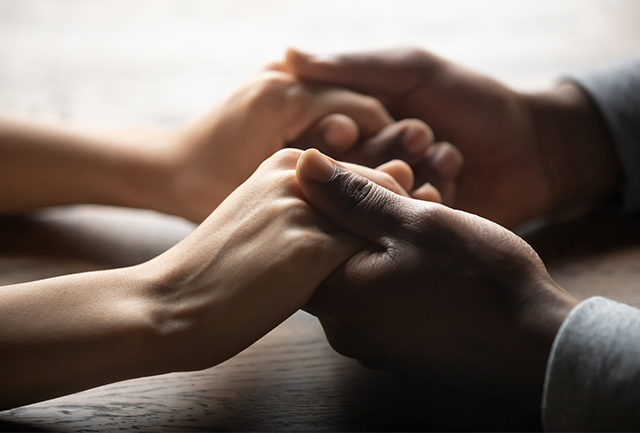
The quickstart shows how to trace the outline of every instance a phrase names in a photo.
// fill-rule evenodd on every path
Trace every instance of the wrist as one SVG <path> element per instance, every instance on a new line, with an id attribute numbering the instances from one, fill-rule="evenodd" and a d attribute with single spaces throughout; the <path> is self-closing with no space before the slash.
<path id="1" fill-rule="evenodd" d="M 194 238 L 193 234 L 184 241 L 152 260 L 137 266 L 138 295 L 142 299 L 144 322 L 148 327 L 150 338 L 149 349 L 159 360 L 155 367 L 159 369 L 159 373 L 198 370 L 210 367 L 224 361 L 232 355 L 225 356 L 227 346 L 232 346 L 237 342 L 231 341 L 223 335 L 231 330 L 235 317 L 228 307 L 233 297 L 217 289 L 228 286 L 224 281 L 224 272 L 220 272 L 217 266 L 223 260 L 216 245 L 216 236 L 209 233 L 205 239 L 199 236 Z"/>
<path id="2" fill-rule="evenodd" d="M 137 301 L 136 322 L 143 331 L 140 346 L 144 348 L 140 357 L 144 361 L 140 364 L 144 371 L 140 376 L 201 369 L 211 365 L 198 363 L 198 353 L 193 349 L 205 351 L 202 344 L 196 344 L 203 310 L 194 299 L 190 299 L 183 292 L 197 289 L 198 281 L 191 281 L 191 277 L 199 270 L 174 255 L 165 258 L 166 253 L 150 261 L 130 268 L 131 298 Z"/>
<path id="3" fill-rule="evenodd" d="M 577 206 L 590 206 L 617 189 L 622 182 L 622 170 L 615 146 L 600 114 L 588 95 L 576 83 L 564 82 L 551 91 L 533 93 L 520 95 L 530 120 L 534 145 L 538 150 L 552 194 L 552 210 L 563 210 Z"/>
<path id="4" fill-rule="evenodd" d="M 181 216 L 175 203 L 175 198 L 172 192 L 172 180 L 174 170 L 171 163 L 171 156 L 165 143 L 174 135 L 170 132 L 164 131 L 159 128 L 148 128 L 143 131 L 121 134 L 106 138 L 113 157 L 110 166 L 105 170 L 106 176 L 102 177 L 102 189 L 105 193 L 105 204 L 144 209 L 148 209 Z"/>
<path id="5" fill-rule="evenodd" d="M 548 361 L 558 331 L 573 308 L 580 302 L 561 288 L 550 278 L 546 276 L 539 279 L 536 283 L 528 284 L 521 293 L 527 293 L 528 299 L 523 299 L 522 306 L 518 320 L 518 326 L 523 332 L 520 339 L 527 346 L 527 350 L 522 352 L 526 355 L 519 361 L 523 368 L 520 375 L 523 385 L 521 395 L 532 409 L 539 409 L 542 399 L 543 389 Z"/>
<path id="6" fill-rule="evenodd" d="M 203 153 L 201 147 L 211 147 L 212 151 L 216 146 L 209 146 L 206 138 L 199 136 L 192 131 L 186 130 L 179 130 L 171 134 L 165 142 L 165 152 L 160 161 L 164 178 L 164 186 L 157 209 L 167 213 L 181 216 L 193 222 L 200 223 L 206 219 L 211 213 L 233 190 L 243 182 L 244 178 L 229 180 L 238 174 L 228 168 L 235 162 L 226 155 L 219 155 L 215 151 Z"/>

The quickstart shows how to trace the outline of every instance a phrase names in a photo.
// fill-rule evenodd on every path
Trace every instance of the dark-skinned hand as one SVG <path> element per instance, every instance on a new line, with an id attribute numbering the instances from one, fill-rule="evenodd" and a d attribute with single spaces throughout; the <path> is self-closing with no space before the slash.
<path id="1" fill-rule="evenodd" d="M 485 217 L 508 227 L 514 227 L 535 217 L 575 206 L 588 206 L 614 190 L 621 183 L 620 164 L 600 115 L 589 98 L 577 85 L 567 82 L 550 91 L 527 93 L 517 92 L 488 77 L 473 72 L 420 49 L 396 49 L 392 50 L 330 56 L 316 56 L 290 50 L 280 68 L 301 78 L 344 87 L 379 99 L 395 119 L 415 118 L 426 122 L 433 130 L 437 144 L 431 145 L 422 161 L 408 161 L 414 169 L 417 186 L 428 180 L 441 191 L 444 204 Z"/>
<path id="2" fill-rule="evenodd" d="M 511 383 L 522 388 L 521 397 L 539 407 L 547 359 L 554 337 L 565 317 L 577 302 L 551 279 L 539 257 L 527 243 L 513 233 L 486 219 L 436 203 L 417 200 L 399 195 L 379 186 L 326 157 L 316 150 L 309 150 L 297 162 L 297 181 L 307 201 L 325 217 L 340 227 L 368 241 L 369 247 L 352 257 L 322 283 L 306 306 L 308 311 L 319 317 L 330 344 L 339 352 L 368 366 Z"/>

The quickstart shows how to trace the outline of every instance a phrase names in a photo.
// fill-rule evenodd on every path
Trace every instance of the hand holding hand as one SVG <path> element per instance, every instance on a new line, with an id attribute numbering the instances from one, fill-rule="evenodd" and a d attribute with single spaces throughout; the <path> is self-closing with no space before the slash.
<path id="1" fill-rule="evenodd" d="M 209 367 L 222 362 L 247 347 L 305 304 L 319 283 L 339 265 L 362 247 L 363 242 L 321 216 L 305 202 L 298 186 L 294 168 L 302 151 L 287 148 L 269 158 L 244 184 L 235 191 L 191 234 L 180 243 L 151 261 L 131 267 L 75 274 L 0 288 L 0 383 L 0 410 L 62 395 L 113 382 L 142 376 Z M 387 173 L 361 167 L 352 168 L 399 193 L 408 195 L 403 186 L 411 188 L 411 171 L 407 165 L 396 161 L 382 167 Z M 398 176 L 398 183 L 387 172 Z"/>
<path id="2" fill-rule="evenodd" d="M 164 199 L 168 212 L 181 214 L 195 221 L 203 219 L 257 168 L 260 163 L 285 146 L 307 147 L 318 146 L 338 157 L 355 144 L 358 139 L 372 137 L 373 142 L 360 144 L 377 155 L 386 152 L 384 158 L 379 157 L 371 161 L 378 165 L 391 159 L 389 137 L 401 137 L 409 130 L 414 131 L 407 145 L 393 146 L 395 154 L 409 153 L 414 147 L 419 152 L 428 147 L 430 130 L 421 122 L 415 121 L 394 125 L 393 120 L 379 102 L 373 98 L 342 89 L 301 83 L 289 74 L 275 71 L 266 71 L 258 74 L 243 87 L 205 116 L 181 129 L 163 147 L 161 159 L 171 180 L 169 200 Z"/>
<path id="3" fill-rule="evenodd" d="M 348 260 L 321 284 L 305 308 L 319 317 L 330 343 L 338 352 L 372 366 L 396 369 L 414 369 L 424 373 L 507 382 L 523 387 L 522 397 L 539 406 L 547 358 L 555 335 L 563 320 L 577 301 L 555 284 L 534 251 L 521 239 L 509 231 L 485 219 L 437 204 L 403 197 L 378 186 L 314 151 L 307 151 L 298 162 L 297 175 L 300 187 L 308 202 L 327 219 L 369 242 L 369 246 Z"/>
<path id="4" fill-rule="evenodd" d="M 552 91 L 528 94 L 518 93 L 489 78 L 473 72 L 419 49 L 398 49 L 393 50 L 334 56 L 313 56 L 290 50 L 282 68 L 304 79 L 341 86 L 379 98 L 396 119 L 416 118 L 424 121 L 434 130 L 436 140 L 449 142 L 458 148 L 464 159 L 464 167 L 460 172 L 461 158 L 450 145 L 432 146 L 423 162 L 414 166 L 418 183 L 428 179 L 441 191 L 444 203 L 485 217 L 508 227 L 513 227 L 537 216 L 573 205 L 592 203 L 613 190 L 620 183 L 620 169 L 614 149 L 597 111 L 587 96 L 575 84 L 565 83 Z"/>
<path id="5" fill-rule="evenodd" d="M 145 294 L 167 353 L 163 359 L 171 365 L 168 370 L 205 368 L 224 361 L 250 345 L 304 305 L 318 285 L 340 264 L 362 247 L 362 241 L 320 215 L 305 202 L 298 186 L 294 169 L 302 151 L 293 149 L 285 149 L 268 158 L 249 179 L 235 191 L 187 238 L 157 258 L 140 266 L 139 274 L 151 276 L 153 283 Z M 396 162 L 376 170 L 350 165 L 346 165 L 398 194 L 408 195 L 404 187 L 412 187 L 411 170 L 406 164 Z M 433 187 L 431 199 L 438 200 L 437 191 Z M 395 174 L 400 182 L 387 173 Z"/>

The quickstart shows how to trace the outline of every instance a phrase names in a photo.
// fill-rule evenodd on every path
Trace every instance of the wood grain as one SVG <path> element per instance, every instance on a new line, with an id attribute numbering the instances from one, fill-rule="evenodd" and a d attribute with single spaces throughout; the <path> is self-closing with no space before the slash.
<path id="1" fill-rule="evenodd" d="M 490 393 L 488 384 L 457 383 L 440 378 L 423 379 L 393 376 L 363 368 L 356 362 L 340 356 L 330 348 L 316 319 L 301 311 L 238 356 L 217 367 L 199 372 L 164 375 L 117 383 L 69 396 L 0 413 L 0 430 L 87 431 L 139 430 L 146 431 L 300 431 L 475 430 L 535 430 L 540 428 L 536 415 L 512 406 L 509 393 Z M 32 216 L 5 218 L 0 221 L 0 283 L 6 284 L 67 273 L 129 265 L 143 261 L 160 253 L 189 233 L 193 226 L 180 219 L 150 212 L 95 206 L 76 206 L 43 211 Z M 589 215 L 572 220 L 549 224 L 523 235 L 541 255 L 553 276 L 563 287 L 582 298 L 600 294 L 640 307 L 640 221 L 622 221 Z"/>

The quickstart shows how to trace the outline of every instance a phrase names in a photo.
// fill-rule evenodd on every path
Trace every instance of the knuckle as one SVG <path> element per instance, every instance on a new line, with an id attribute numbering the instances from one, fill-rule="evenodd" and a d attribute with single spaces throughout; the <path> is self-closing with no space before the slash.
<path id="1" fill-rule="evenodd" d="M 300 229 L 295 230 L 291 240 L 291 250 L 296 257 L 311 258 L 317 257 L 320 252 L 324 250 L 325 244 L 325 239 L 319 232 L 315 232 L 307 229 L 300 228 Z"/>
<path id="2" fill-rule="evenodd" d="M 287 74 L 276 71 L 271 71 L 261 74 L 258 78 L 257 83 L 257 87 L 262 94 L 278 94 L 282 92 L 286 92 L 291 86 L 295 85 L 296 81 L 293 77 Z"/>
<path id="3" fill-rule="evenodd" d="M 308 88 L 294 77 L 285 73 L 272 71 L 263 73 L 253 85 L 249 97 L 249 104 L 257 109 L 270 112 L 278 112 L 280 120 L 289 120 L 305 118 L 309 116 L 309 112 L 312 108 L 312 100 Z"/>
<path id="4" fill-rule="evenodd" d="M 287 148 L 279 150 L 261 164 L 261 170 L 275 170 L 277 174 L 275 175 L 282 175 L 288 182 L 295 181 L 295 172 L 285 173 L 279 173 L 282 171 L 290 171 L 294 170 L 299 159 L 303 152 L 300 149 Z"/>
<path id="5" fill-rule="evenodd" d="M 379 174 L 379 178 L 378 180 L 380 185 L 390 188 L 396 187 L 399 185 L 398 184 L 395 178 L 389 174 L 385 172 L 380 172 Z"/>
<path id="6" fill-rule="evenodd" d="M 299 272 L 300 266 L 314 268 L 318 269 L 318 264 L 328 259 L 327 254 L 329 250 L 327 248 L 327 237 L 321 233 L 308 227 L 302 225 L 298 225 L 284 230 L 279 241 L 279 250 L 282 254 L 281 259 L 277 265 L 285 275 L 289 272 L 295 273 Z"/>
<path id="7" fill-rule="evenodd" d="M 417 232 L 429 237 L 435 232 L 436 233 L 442 231 L 443 224 L 446 224 L 448 217 L 446 214 L 447 210 L 444 206 L 435 203 L 427 202 L 423 202 L 418 209 L 414 210 L 412 218 L 410 218 L 411 223 L 415 228 Z"/>
<path id="8" fill-rule="evenodd" d="M 301 229 L 304 223 L 308 221 L 311 213 L 311 209 L 309 205 L 305 202 L 300 199 L 296 198 L 291 198 L 287 200 L 283 210 L 286 216 L 289 223 L 298 229 Z M 294 230 L 293 233 L 297 235 L 302 235 L 302 233 Z"/>
<path id="9" fill-rule="evenodd" d="M 350 172 L 339 172 L 335 178 L 344 177 L 347 179 L 336 179 L 341 186 L 341 194 L 345 199 L 345 206 L 347 210 L 359 207 L 368 207 L 370 203 L 375 197 L 376 186 L 369 180 L 363 177 Z"/>
<path id="10" fill-rule="evenodd" d="M 289 148 L 285 148 L 277 151 L 273 156 L 274 161 L 280 165 L 284 166 L 288 168 L 294 168 L 303 152 L 298 149 Z"/>
<path id="11" fill-rule="evenodd" d="M 382 113 L 386 113 L 386 110 L 382 103 L 377 99 L 373 97 L 369 96 L 362 96 L 362 105 L 365 110 L 371 112 Z"/>
<path id="12" fill-rule="evenodd" d="M 294 77 L 288 74 L 276 71 L 268 71 L 259 75 L 252 84 L 250 90 L 250 100 L 255 104 L 263 103 L 272 106 L 275 104 L 283 104 L 288 98 L 291 89 L 297 87 L 297 83 Z"/>
<path id="13" fill-rule="evenodd" d="M 425 50 L 421 48 L 416 46 L 411 46 L 413 47 L 408 47 L 404 49 L 404 56 L 408 59 L 414 61 L 418 61 L 418 62 L 426 60 L 430 56 Z"/>
<path id="14" fill-rule="evenodd" d="M 439 63 L 438 58 L 429 52 L 421 48 L 415 47 L 409 47 L 404 49 L 400 55 L 403 60 L 404 65 L 411 71 L 422 74 L 427 73 L 431 73 L 435 71 Z"/>
<path id="15" fill-rule="evenodd" d="M 376 170 L 375 175 L 370 178 L 377 184 L 384 188 L 397 194 L 404 195 L 405 191 L 398 181 L 393 176 L 386 172 Z"/>

